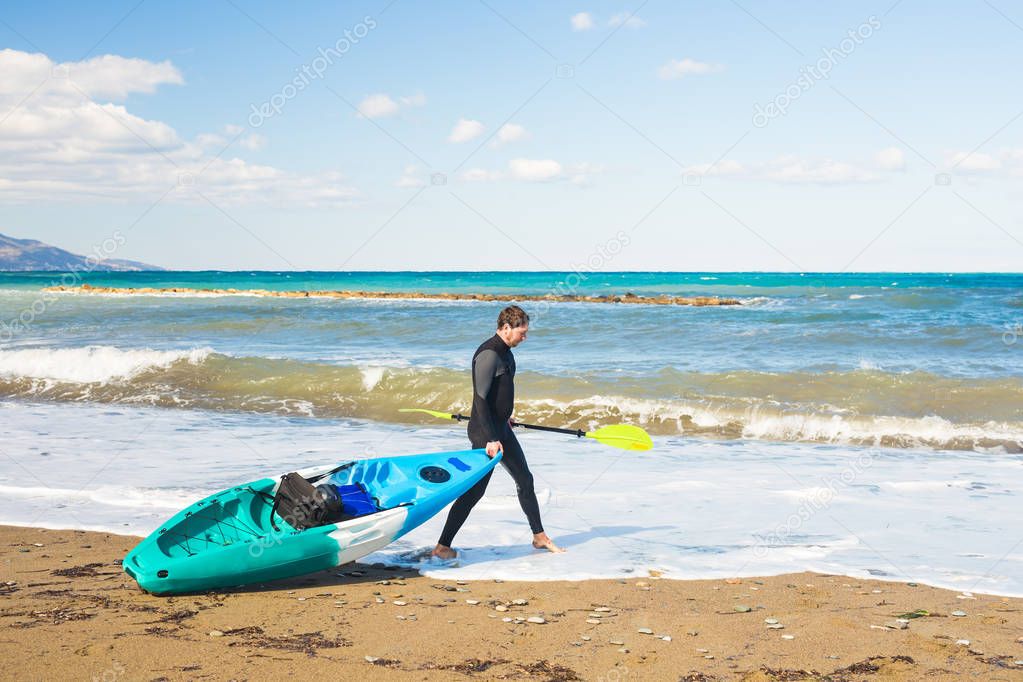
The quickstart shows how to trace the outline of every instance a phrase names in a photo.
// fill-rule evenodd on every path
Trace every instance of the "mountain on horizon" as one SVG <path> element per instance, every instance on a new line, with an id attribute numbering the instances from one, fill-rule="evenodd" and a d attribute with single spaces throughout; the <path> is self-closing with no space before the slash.
<path id="1" fill-rule="evenodd" d="M 97 261 L 36 240 L 28 239 L 18 239 L 0 233 L 0 271 L 13 272 L 40 271 L 126 271 L 165 270 L 160 267 L 130 260 L 107 258 Z"/>

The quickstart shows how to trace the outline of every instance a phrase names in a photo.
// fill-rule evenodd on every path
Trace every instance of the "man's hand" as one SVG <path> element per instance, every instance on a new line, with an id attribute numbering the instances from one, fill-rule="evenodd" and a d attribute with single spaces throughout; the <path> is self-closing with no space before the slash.
<path id="1" fill-rule="evenodd" d="M 486 454 L 491 458 L 495 457 L 499 452 L 503 452 L 503 446 L 500 441 L 491 441 L 486 444 Z"/>

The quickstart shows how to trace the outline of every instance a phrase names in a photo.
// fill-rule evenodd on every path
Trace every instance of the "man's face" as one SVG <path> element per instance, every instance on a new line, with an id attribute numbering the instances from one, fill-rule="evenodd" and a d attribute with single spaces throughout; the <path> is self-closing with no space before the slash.
<path id="1" fill-rule="evenodd" d="M 529 328 L 528 324 L 517 327 L 512 327 L 508 324 L 505 328 L 506 332 L 503 337 L 508 346 L 513 348 L 526 340 Z"/>

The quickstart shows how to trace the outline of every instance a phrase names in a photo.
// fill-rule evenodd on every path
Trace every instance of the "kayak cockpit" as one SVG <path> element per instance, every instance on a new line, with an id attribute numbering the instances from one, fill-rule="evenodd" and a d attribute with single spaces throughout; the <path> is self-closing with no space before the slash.
<path id="1" fill-rule="evenodd" d="M 255 540 L 266 535 L 270 528 L 270 506 L 266 500 L 273 488 L 273 481 L 268 479 L 260 486 L 253 485 L 231 489 L 196 503 L 182 513 L 180 517 L 159 530 L 156 545 L 163 554 L 172 558 L 191 556 L 212 550 Z"/>

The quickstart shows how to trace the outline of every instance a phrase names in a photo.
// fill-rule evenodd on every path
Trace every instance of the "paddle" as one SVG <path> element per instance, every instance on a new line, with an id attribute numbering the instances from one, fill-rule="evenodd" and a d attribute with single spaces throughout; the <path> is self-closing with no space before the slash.
<path id="1" fill-rule="evenodd" d="M 512 421 L 512 426 L 541 431 L 591 438 L 603 444 L 627 450 L 643 451 L 652 449 L 653 445 L 650 436 L 642 429 L 633 425 L 623 424 L 603 426 L 595 431 L 586 432 L 582 430 L 576 430 L 521 423 Z M 415 412 L 427 414 L 434 417 L 459 421 L 468 420 L 467 416 L 419 408 L 401 408 L 399 412 L 408 413 Z"/>

